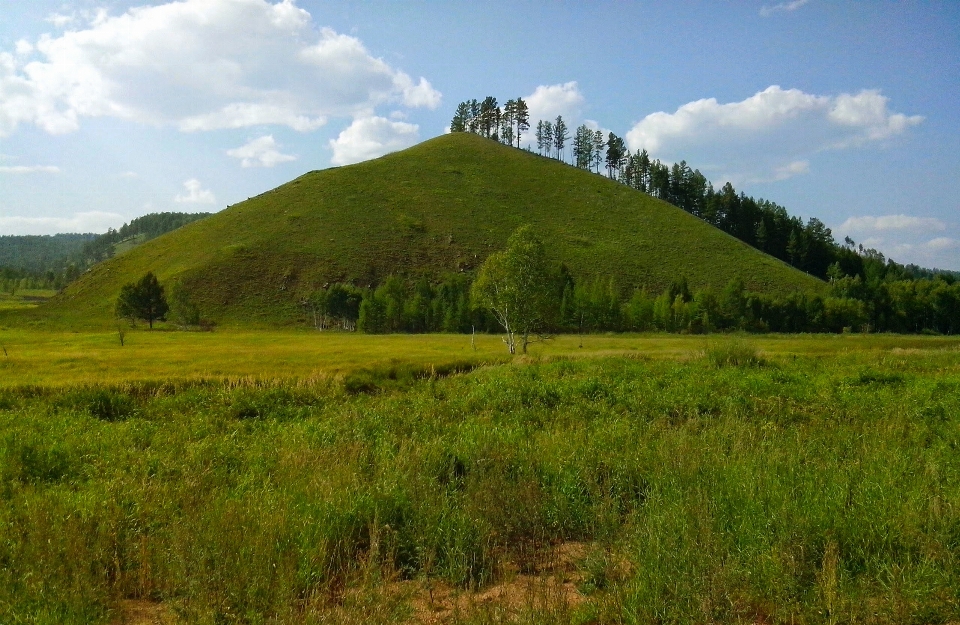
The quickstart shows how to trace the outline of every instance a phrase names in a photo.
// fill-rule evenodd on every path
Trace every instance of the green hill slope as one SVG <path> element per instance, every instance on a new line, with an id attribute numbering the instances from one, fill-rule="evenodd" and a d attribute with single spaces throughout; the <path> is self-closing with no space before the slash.
<path id="1" fill-rule="evenodd" d="M 737 276 L 743 278 L 749 290 L 772 292 L 822 289 L 824 283 L 754 249 L 673 206 L 594 174 L 464 132 L 432 139 L 407 150 L 356 165 L 311 172 L 273 190 L 146 243 L 96 266 L 37 313 L 70 324 L 109 323 L 119 287 L 153 270 L 164 284 L 176 280 L 185 284 L 207 316 L 221 323 L 293 324 L 302 313 L 296 304 L 310 291 L 329 282 L 350 281 L 361 286 L 376 284 L 392 273 L 411 278 L 474 269 L 520 225 L 533 223 L 553 260 L 565 262 L 577 279 L 613 276 L 624 290 L 643 285 L 655 293 L 683 274 L 695 289 L 709 284 L 718 289 Z"/>

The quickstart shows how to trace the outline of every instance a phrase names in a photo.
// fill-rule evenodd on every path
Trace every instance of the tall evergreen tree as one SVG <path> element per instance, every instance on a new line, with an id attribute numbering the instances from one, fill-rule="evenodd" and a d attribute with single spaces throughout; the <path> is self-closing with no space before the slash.
<path id="1" fill-rule="evenodd" d="M 651 162 L 646 149 L 644 149 L 638 153 L 638 161 L 637 161 L 639 180 L 639 188 L 641 191 L 648 192 L 650 181 L 650 172 Z"/>
<path id="2" fill-rule="evenodd" d="M 626 151 L 624 140 L 610 131 L 607 141 L 606 163 L 609 178 L 615 178 L 621 168 Z"/>
<path id="3" fill-rule="evenodd" d="M 481 111 L 480 104 L 477 99 L 473 99 L 469 102 L 470 112 L 468 126 L 469 133 L 479 133 L 480 131 Z"/>
<path id="4" fill-rule="evenodd" d="M 593 141 L 594 133 L 586 125 L 582 125 L 576 129 L 573 141 L 573 162 L 578 168 L 589 169 L 592 165 L 594 148 Z"/>
<path id="5" fill-rule="evenodd" d="M 592 159 L 596 172 L 599 173 L 599 169 L 603 159 L 603 153 L 605 145 L 602 131 L 598 129 L 594 132 L 593 141 L 593 150 Z"/>
<path id="6" fill-rule="evenodd" d="M 490 138 L 495 132 L 497 127 L 498 119 L 500 112 L 496 98 L 492 96 L 487 96 L 480 105 L 480 131 L 483 136 Z"/>
<path id="7" fill-rule="evenodd" d="M 522 134 L 530 128 L 530 118 L 528 106 L 522 98 L 517 98 L 515 102 L 515 106 L 514 121 L 516 125 L 516 147 L 520 147 L 521 138 Z"/>
<path id="8" fill-rule="evenodd" d="M 542 154 L 549 157 L 553 149 L 554 139 L 553 141 L 554 133 L 553 123 L 549 121 L 543 121 L 543 139 Z"/>
<path id="9" fill-rule="evenodd" d="M 553 125 L 553 143 L 556 150 L 557 159 L 563 161 L 563 151 L 566 144 L 570 137 L 566 123 L 563 121 L 562 116 L 558 116 Z"/>
<path id="10" fill-rule="evenodd" d="M 516 104 L 516 100 L 509 100 L 504 104 L 503 112 L 501 117 L 499 139 L 504 143 L 512 146 L 514 134 L 514 124 L 517 112 Z"/>
<path id="11" fill-rule="evenodd" d="M 461 102 L 458 106 L 451 122 L 451 132 L 467 132 L 470 118 L 470 108 L 468 102 Z"/>

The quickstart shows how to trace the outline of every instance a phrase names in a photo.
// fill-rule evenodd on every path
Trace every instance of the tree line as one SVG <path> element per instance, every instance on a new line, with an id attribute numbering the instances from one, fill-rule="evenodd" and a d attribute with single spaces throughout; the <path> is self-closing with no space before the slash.
<path id="1" fill-rule="evenodd" d="M 529 225 L 511 235 L 506 248 L 489 256 L 474 275 L 450 272 L 434 283 L 424 276 L 412 283 L 393 275 L 375 288 L 360 288 L 343 282 L 316 289 L 300 302 L 317 330 L 333 329 L 371 333 L 435 333 L 504 332 L 509 351 L 524 350 L 529 342 L 554 333 L 629 332 L 657 331 L 695 334 L 735 330 L 754 332 L 882 332 L 960 334 L 960 282 L 948 274 L 905 280 L 864 281 L 860 276 L 834 277 L 826 294 L 797 292 L 781 295 L 749 292 L 741 280 L 733 280 L 718 291 L 709 286 L 693 291 L 684 276 L 679 276 L 659 294 L 640 288 L 625 293 L 612 279 L 577 280 L 563 263 L 548 263 L 542 243 Z M 174 283 L 169 305 L 164 288 L 150 272 L 140 280 L 122 287 L 116 306 L 117 318 L 152 322 L 168 318 L 181 327 L 212 328 L 184 288 Z"/>
<path id="2" fill-rule="evenodd" d="M 516 301 L 534 301 L 537 319 L 524 329 L 526 334 L 660 331 L 693 334 L 730 331 L 767 332 L 882 332 L 960 334 L 960 283 L 945 276 L 912 280 L 883 281 L 873 288 L 858 277 L 836 279 L 825 294 L 791 293 L 782 296 L 748 291 L 741 280 L 734 280 L 718 290 L 708 287 L 692 290 L 683 275 L 658 294 L 641 288 L 625 293 L 612 279 L 576 280 L 563 264 L 552 267 L 535 281 L 544 288 L 528 292 Z M 368 333 L 430 333 L 509 332 L 512 322 L 506 323 L 482 296 L 477 296 L 477 278 L 464 274 L 450 274 L 434 284 L 424 277 L 411 284 L 394 275 L 375 288 L 365 289 L 338 283 L 316 291 L 301 303 L 317 329 L 338 329 Z"/>
<path id="3" fill-rule="evenodd" d="M 501 109 L 495 97 L 488 96 L 481 101 L 474 99 L 459 103 L 450 126 L 451 132 L 470 132 L 510 145 L 520 146 L 523 133 L 529 129 L 529 109 L 523 98 L 509 99 Z"/>

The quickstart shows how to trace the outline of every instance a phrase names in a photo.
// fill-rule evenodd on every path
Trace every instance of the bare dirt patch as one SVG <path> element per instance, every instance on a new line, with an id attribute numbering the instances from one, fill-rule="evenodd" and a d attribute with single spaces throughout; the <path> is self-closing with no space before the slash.
<path id="1" fill-rule="evenodd" d="M 178 621 L 172 612 L 163 603 L 140 599 L 128 599 L 122 601 L 120 605 L 120 613 L 111 625 L 176 625 Z"/>
<path id="2" fill-rule="evenodd" d="M 448 623 L 475 613 L 496 613 L 502 616 L 513 617 L 525 611 L 568 611 L 584 603 L 587 598 L 578 590 L 583 578 L 576 565 L 587 555 L 588 547 L 581 543 L 564 543 L 547 549 L 527 568 L 527 572 L 520 572 L 516 566 L 506 565 L 502 582 L 477 590 L 467 590 L 431 580 L 421 581 L 397 582 L 397 591 L 409 593 L 414 622 L 430 625 Z"/>

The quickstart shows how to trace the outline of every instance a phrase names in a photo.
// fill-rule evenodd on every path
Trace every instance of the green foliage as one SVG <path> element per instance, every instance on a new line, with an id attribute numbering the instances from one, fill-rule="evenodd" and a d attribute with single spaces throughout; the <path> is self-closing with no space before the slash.
<path id="1" fill-rule="evenodd" d="M 960 462 L 955 451 L 960 411 L 960 371 L 956 349 L 891 352 L 887 349 L 808 357 L 774 357 L 769 366 L 717 366 L 709 359 L 678 360 L 610 358 L 482 368 L 450 377 L 400 366 L 367 372 L 371 388 L 344 392 L 350 381 L 239 381 L 6 389 L 0 415 L 0 622 L 117 623 L 125 598 L 157 601 L 185 622 L 370 622 L 400 622 L 409 617 L 407 590 L 451 584 L 460 592 L 510 581 L 517 571 L 535 574 L 552 548 L 581 544 L 584 556 L 567 562 L 563 575 L 582 580 L 581 613 L 598 622 L 800 622 L 947 623 L 960 619 L 955 553 L 960 529 Z M 546 581 L 527 590 L 525 622 L 567 622 Z M 90 411 L 100 397 L 132 407 L 122 419 L 103 419 Z"/>
<path id="2" fill-rule="evenodd" d="M 25 235 L 0 235 L 0 268 L 23 271 L 36 276 L 51 270 L 57 272 L 63 271 L 70 260 L 79 254 L 86 244 L 98 236 L 88 232 L 87 234 Z"/>
<path id="3" fill-rule="evenodd" d="M 361 303 L 363 296 L 362 292 L 349 285 L 338 284 L 318 290 L 312 294 L 308 301 L 314 316 L 314 326 L 318 329 L 325 329 L 334 325 L 342 329 L 350 331 L 356 329 L 358 320 L 362 316 Z"/>
<path id="4" fill-rule="evenodd" d="M 187 289 L 179 283 L 174 283 L 171 291 L 169 305 L 169 311 L 171 320 L 176 324 L 182 327 L 200 326 L 202 321 L 200 309 L 194 301 Z"/>
<path id="5" fill-rule="evenodd" d="M 128 319 L 132 322 L 138 319 L 146 320 L 152 329 L 154 321 L 164 320 L 169 309 L 164 293 L 164 289 L 159 283 L 156 277 L 152 272 L 148 272 L 137 282 L 124 285 L 121 289 L 115 305 L 116 317 L 123 319 Z"/>
<path id="6" fill-rule="evenodd" d="M 526 353 L 531 334 L 542 332 L 552 326 L 558 303 L 550 277 L 543 245 L 531 226 L 523 226 L 510 236 L 505 250 L 490 255 L 480 268 L 471 290 L 471 297 L 475 304 L 491 311 L 507 334 L 505 340 L 510 354 L 516 353 L 516 336 L 520 339 L 522 353 Z"/>

